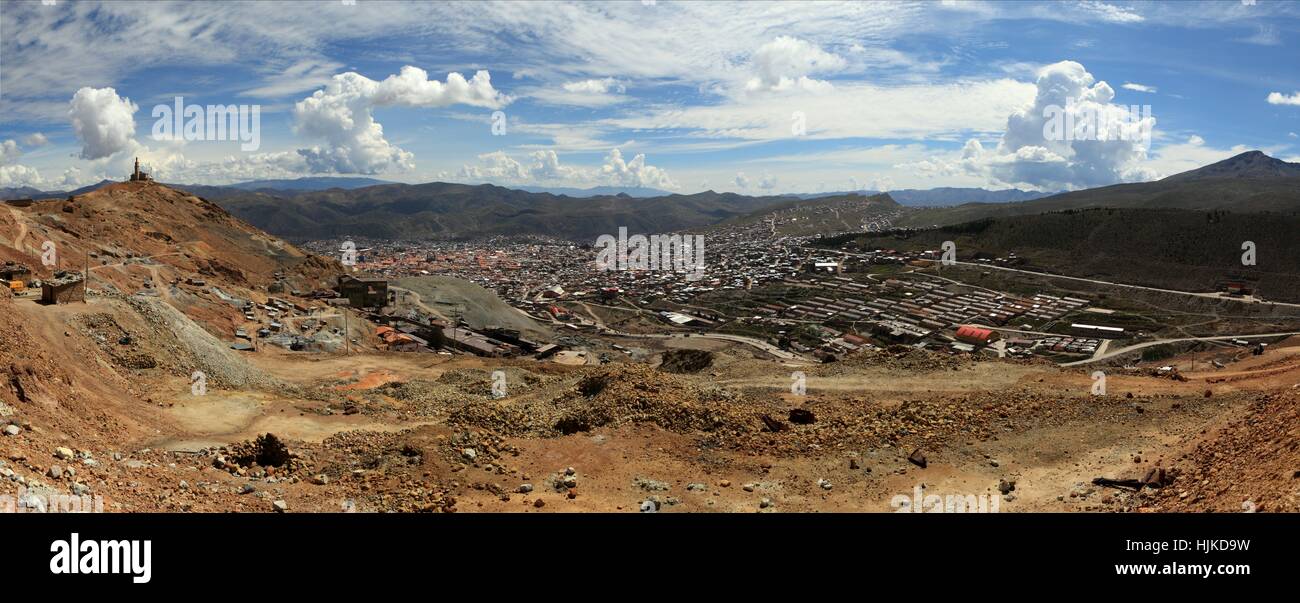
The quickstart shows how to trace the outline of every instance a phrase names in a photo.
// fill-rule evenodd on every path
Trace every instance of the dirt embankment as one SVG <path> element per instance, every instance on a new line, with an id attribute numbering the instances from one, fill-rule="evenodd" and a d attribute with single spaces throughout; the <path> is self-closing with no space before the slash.
<path id="1" fill-rule="evenodd" d="M 1201 438 L 1189 452 L 1177 460 L 1171 468 L 1174 480 L 1171 486 L 1163 489 L 1143 510 L 1155 511 L 1228 512 L 1300 512 L 1300 392 L 1291 391 L 1259 395 L 1239 418 L 1235 418 Z"/>

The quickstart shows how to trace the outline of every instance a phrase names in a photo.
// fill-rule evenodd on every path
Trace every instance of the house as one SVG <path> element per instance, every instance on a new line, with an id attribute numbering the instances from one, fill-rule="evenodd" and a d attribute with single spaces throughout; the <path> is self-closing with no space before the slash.
<path id="1" fill-rule="evenodd" d="M 499 357 L 511 355 L 516 348 L 488 338 L 467 329 L 458 327 L 448 327 L 443 329 L 443 336 L 447 346 L 481 356 L 490 357 Z"/>
<path id="2" fill-rule="evenodd" d="M 960 341 L 973 345 L 987 345 L 999 339 L 999 334 L 995 331 L 989 329 L 985 329 L 969 325 L 962 325 L 956 330 L 955 337 Z"/>
<path id="3" fill-rule="evenodd" d="M 43 281 L 41 286 L 42 290 L 41 303 L 48 304 L 63 304 L 77 302 L 85 302 L 85 283 L 79 274 L 72 273 L 57 277 L 58 278 Z"/>
<path id="4" fill-rule="evenodd" d="M 376 329 L 376 336 L 380 338 L 384 343 L 389 351 L 406 352 L 414 352 L 419 351 L 421 344 L 415 337 L 398 331 L 390 326 L 381 326 Z"/>
<path id="5" fill-rule="evenodd" d="M 1229 295 L 1237 296 L 1250 295 L 1251 290 L 1248 284 L 1238 281 L 1231 281 L 1226 283 L 1224 287 L 1226 291 Z"/>
<path id="6" fill-rule="evenodd" d="M 350 306 L 360 308 L 381 308 L 387 305 L 389 296 L 388 289 L 388 284 L 386 280 L 377 278 L 360 278 L 349 275 L 341 275 L 338 280 L 338 288 L 339 296 L 348 300 Z"/>
<path id="7" fill-rule="evenodd" d="M 678 326 L 695 327 L 708 327 L 714 325 L 713 321 L 695 316 L 677 312 L 662 311 L 658 314 L 670 323 Z"/>
<path id="8" fill-rule="evenodd" d="M 1125 336 L 1124 328 L 1077 323 L 1072 323 L 1070 326 L 1075 332 L 1101 338 L 1121 338 Z"/>
<path id="9" fill-rule="evenodd" d="M 32 274 L 31 270 L 25 265 L 10 261 L 6 261 L 3 265 L 0 265 L 0 281 L 6 281 L 28 280 Z"/>
<path id="10" fill-rule="evenodd" d="M 839 274 L 843 273 L 844 267 L 844 261 L 842 257 L 839 259 L 818 259 L 810 264 L 805 264 L 804 267 L 806 271 L 815 273 L 824 272 Z"/>

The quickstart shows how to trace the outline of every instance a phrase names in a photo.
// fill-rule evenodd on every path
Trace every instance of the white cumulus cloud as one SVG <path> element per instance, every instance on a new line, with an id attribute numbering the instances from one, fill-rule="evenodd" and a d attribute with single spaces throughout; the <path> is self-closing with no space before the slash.
<path id="1" fill-rule="evenodd" d="M 0 187 L 17 187 L 26 186 L 39 187 L 44 181 L 37 170 L 28 166 L 20 165 L 0 165 Z"/>
<path id="2" fill-rule="evenodd" d="M 18 158 L 22 153 L 17 144 L 14 140 L 10 139 L 0 143 L 0 165 L 9 164 Z"/>
<path id="3" fill-rule="evenodd" d="M 847 64 L 843 58 L 825 51 L 815 44 L 802 39 L 788 36 L 781 36 L 762 46 L 753 54 L 752 61 L 756 76 L 747 82 L 746 89 L 751 91 L 800 89 L 823 91 L 832 88 L 829 82 L 809 78 L 809 74 L 832 72 L 843 68 Z"/>
<path id="4" fill-rule="evenodd" d="M 510 102 L 509 97 L 493 89 L 488 71 L 478 71 L 469 81 L 458 73 L 450 73 L 444 82 L 429 79 L 426 70 L 405 65 L 398 73 L 378 82 L 354 72 L 336 75 L 325 87 L 294 105 L 295 131 L 300 135 L 324 139 L 327 144 L 299 150 L 312 172 L 328 172 L 374 174 L 394 170 L 408 170 L 414 167 L 413 154 L 392 144 L 384 138 L 382 125 L 374 119 L 373 108 L 383 106 L 434 108 L 460 104 L 496 109 Z"/>
<path id="5" fill-rule="evenodd" d="M 1300 92 L 1288 95 L 1278 92 L 1273 92 L 1268 95 L 1267 100 L 1268 104 L 1281 105 L 1293 105 L 1300 106 Z"/>
<path id="6" fill-rule="evenodd" d="M 749 178 L 742 172 L 738 172 L 734 179 L 734 183 L 736 187 L 742 190 L 748 189 L 750 184 Z"/>
<path id="7" fill-rule="evenodd" d="M 479 165 L 465 165 L 460 172 L 460 176 L 467 179 L 482 181 L 495 181 L 511 183 L 535 183 L 550 182 L 567 183 L 582 179 L 580 170 L 562 165 L 557 154 L 554 150 L 547 149 L 535 151 L 529 154 L 530 164 L 526 165 L 501 151 L 478 155 Z"/>
<path id="8" fill-rule="evenodd" d="M 552 148 L 530 152 L 526 161 L 519 161 L 503 151 L 498 151 L 477 155 L 478 164 L 462 166 L 459 177 L 473 181 L 486 181 L 513 184 L 555 184 L 573 186 L 611 185 L 615 186 L 672 189 L 679 187 L 663 169 L 647 164 L 645 154 L 638 154 L 629 161 L 624 159 L 621 151 L 616 148 L 609 151 L 602 165 L 594 167 L 563 165 L 557 153 Z"/>
<path id="9" fill-rule="evenodd" d="M 127 98 L 120 97 L 112 87 L 98 88 L 83 87 L 76 92 L 71 100 L 68 113 L 75 133 L 82 144 L 81 158 L 93 160 L 108 157 L 128 147 L 134 136 L 135 127 L 134 114 L 139 108 Z"/>
<path id="10" fill-rule="evenodd" d="M 982 176 L 995 184 L 1050 190 L 1073 189 L 1152 179 L 1157 173 L 1144 165 L 1155 120 L 1150 114 L 1133 115 L 1127 107 L 1113 104 L 1114 91 L 1105 81 L 1098 81 L 1080 63 L 1063 61 L 1042 68 L 1036 82 L 1037 91 L 1032 105 L 1010 114 L 1001 140 L 995 149 L 987 149 L 977 140 L 969 140 L 956 160 L 929 160 L 907 165 L 919 172 L 933 175 L 962 173 Z M 1101 126 L 1091 131 L 1079 131 L 1079 123 Z"/>
<path id="11" fill-rule="evenodd" d="M 666 171 L 654 166 L 648 165 L 644 154 L 636 154 L 631 161 L 624 161 L 621 151 L 616 148 L 610 151 L 600 169 L 601 174 L 605 180 L 619 185 L 628 186 L 667 189 L 675 189 L 679 186 L 670 178 Z"/>

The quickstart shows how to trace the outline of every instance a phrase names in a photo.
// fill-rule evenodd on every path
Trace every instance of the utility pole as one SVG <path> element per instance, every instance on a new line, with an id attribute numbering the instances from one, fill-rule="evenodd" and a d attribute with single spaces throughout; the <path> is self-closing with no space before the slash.
<path id="1" fill-rule="evenodd" d="M 350 356 L 350 345 L 348 325 L 348 317 L 346 309 L 343 311 L 344 325 L 344 329 L 343 334 L 345 342 L 345 354 Z"/>

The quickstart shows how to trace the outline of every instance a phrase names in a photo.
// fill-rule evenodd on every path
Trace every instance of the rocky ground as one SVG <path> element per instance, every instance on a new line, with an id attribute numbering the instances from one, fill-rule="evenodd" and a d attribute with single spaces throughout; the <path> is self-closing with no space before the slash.
<path id="1" fill-rule="evenodd" d="M 1287 341 L 1218 369 L 1192 363 L 1175 378 L 1142 370 L 1111 370 L 1108 396 L 1091 395 L 1090 369 L 1061 369 L 1042 361 L 984 360 L 897 347 L 863 353 L 827 365 L 777 361 L 747 347 L 682 339 L 628 361 L 604 366 L 567 366 L 530 360 L 381 352 L 363 341 L 351 352 L 232 351 L 224 340 L 239 312 L 174 288 L 166 294 L 136 293 L 145 277 L 199 270 L 226 291 L 263 300 L 279 271 L 307 283 L 327 275 L 331 267 L 248 229 L 202 200 L 140 184 L 108 189 L 83 203 L 47 202 L 25 214 L 0 215 L 0 245 L 22 243 L 0 254 L 38 265 L 32 241 L 48 236 L 108 259 L 187 248 L 147 271 L 109 265 L 87 303 L 50 306 L 0 293 L 0 509 L 72 504 L 71 498 L 110 512 L 883 512 L 900 510 L 899 497 L 969 497 L 996 501 L 1000 512 L 1075 511 L 1100 512 L 1296 511 L 1300 482 L 1300 341 Z M 165 214 L 155 235 L 133 232 L 149 212 Z M 119 231 L 129 245 L 88 242 L 101 230 Z M 190 376 L 195 369 L 206 373 L 206 390 L 196 394 Z M 181 226 L 184 220 L 213 222 L 209 230 Z M 493 389 L 495 375 L 505 375 L 505 395 Z"/>
<path id="2" fill-rule="evenodd" d="M 25 335 L 7 349 L 0 457 L 0 494 L 101 496 L 105 511 L 245 512 L 893 511 L 892 499 L 915 491 L 998 497 L 1001 511 L 1232 511 L 1249 501 L 1259 512 L 1297 509 L 1296 392 L 1254 392 L 1236 385 L 1205 396 L 1205 384 L 1138 375 L 1128 379 L 1160 381 L 1165 392 L 1088 396 L 1088 376 L 1037 366 L 1014 387 L 876 397 L 833 388 L 818 392 L 818 379 L 841 378 L 845 367 L 822 374 L 811 366 L 809 395 L 718 385 L 719 377 L 756 374 L 772 363 L 724 354 L 697 374 L 671 373 L 642 364 L 574 368 L 515 361 L 496 369 L 480 359 L 430 360 L 415 366 L 410 355 L 340 357 L 309 366 L 283 359 L 243 367 L 262 376 L 266 402 L 254 405 L 257 420 L 208 436 L 212 443 L 198 448 L 169 445 L 195 435 L 170 420 L 159 387 L 177 387 L 166 367 L 178 362 L 165 346 L 154 363 L 124 360 L 104 351 L 92 332 L 133 324 L 125 313 L 109 324 L 95 313 L 72 312 L 68 323 L 91 325 L 89 332 L 63 335 L 73 353 L 86 353 L 123 374 L 135 395 L 98 396 L 77 388 L 81 376 L 67 370 L 68 359 Z M 882 357 L 859 360 L 926 378 L 970 369 L 966 360 L 920 352 L 881 351 Z M 510 395 L 498 400 L 491 391 L 492 370 L 506 371 Z M 1094 483 L 1095 478 L 1139 482 L 1136 487 Z M 1159 484 L 1140 484 L 1155 469 L 1165 472 Z M 285 426 L 279 434 L 258 430 L 261 425 Z M 302 429 L 310 421 L 327 427 Z"/>

